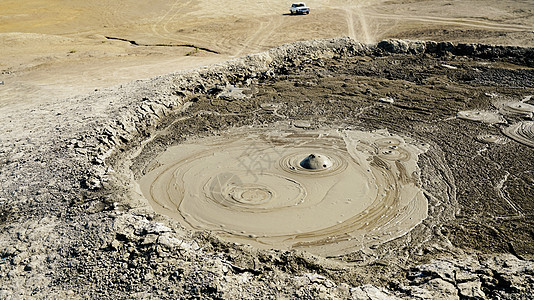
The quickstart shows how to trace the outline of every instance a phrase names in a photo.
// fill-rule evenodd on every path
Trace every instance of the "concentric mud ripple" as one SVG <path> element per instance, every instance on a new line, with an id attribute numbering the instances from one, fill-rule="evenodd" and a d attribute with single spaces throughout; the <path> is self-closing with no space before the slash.
<path id="1" fill-rule="evenodd" d="M 498 107 L 500 112 L 505 115 L 517 116 L 525 118 L 532 118 L 534 113 L 534 105 L 529 104 L 523 101 L 497 101 L 493 104 Z M 526 98 L 529 99 L 531 98 Z"/>
<path id="2" fill-rule="evenodd" d="M 509 102 L 504 105 L 501 110 L 503 114 L 517 115 L 525 117 L 530 117 L 531 119 L 534 112 L 534 105 L 531 105 L 527 103 L 519 102 Z"/>
<path id="3" fill-rule="evenodd" d="M 534 121 L 524 121 L 512 125 L 503 129 L 503 133 L 507 136 L 521 143 L 534 148 Z"/>
<path id="4" fill-rule="evenodd" d="M 285 128 L 240 129 L 216 138 L 208 138 L 170 148 L 159 156 L 152 164 L 158 166 L 141 178 L 140 184 L 142 192 L 157 212 L 173 217 L 190 229 L 213 231 L 224 239 L 264 248 L 290 249 L 298 248 L 322 255 L 340 255 L 399 237 L 421 222 L 427 215 L 427 201 L 418 185 L 417 156 L 426 150 L 424 145 L 411 143 L 386 131 L 372 132 L 327 130 L 314 132 Z"/>
<path id="5" fill-rule="evenodd" d="M 461 111 L 457 113 L 457 118 L 468 120 L 481 122 L 490 124 L 501 123 L 505 123 L 504 119 L 500 114 L 496 112 L 486 111 Z"/>
<path id="6" fill-rule="evenodd" d="M 481 135 L 478 135 L 476 138 L 478 141 L 489 144 L 505 144 L 506 142 L 506 138 L 501 136 L 490 134 L 485 134 Z"/>

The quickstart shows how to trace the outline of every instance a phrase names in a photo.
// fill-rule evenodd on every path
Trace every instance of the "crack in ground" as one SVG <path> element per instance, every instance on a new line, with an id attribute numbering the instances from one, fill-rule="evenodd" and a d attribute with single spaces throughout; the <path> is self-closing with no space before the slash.
<path id="1" fill-rule="evenodd" d="M 197 49 L 211 53 L 217 54 L 221 54 L 218 51 L 212 50 L 208 48 L 202 47 L 201 47 L 191 44 L 148 44 L 138 43 L 137 41 L 133 40 L 129 40 L 124 38 L 105 36 L 106 39 L 111 40 L 116 40 L 121 41 L 128 42 L 133 45 L 137 46 L 150 47 L 185 47 Z"/>

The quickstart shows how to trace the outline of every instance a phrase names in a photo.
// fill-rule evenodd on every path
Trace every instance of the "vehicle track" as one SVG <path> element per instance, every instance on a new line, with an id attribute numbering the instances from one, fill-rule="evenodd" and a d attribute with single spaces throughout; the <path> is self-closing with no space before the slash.
<path id="1" fill-rule="evenodd" d="M 357 40 L 356 33 L 354 27 L 354 18 L 352 10 L 348 8 L 346 8 L 345 11 L 346 15 L 346 19 L 348 28 L 348 36 L 356 40 Z"/>
<path id="2" fill-rule="evenodd" d="M 513 31 L 521 32 L 522 31 L 532 31 L 534 28 L 530 26 L 515 24 L 504 24 L 500 23 L 477 20 L 468 20 L 461 18 L 448 18 L 432 16 L 408 16 L 388 14 L 376 13 L 369 14 L 374 18 L 381 19 L 399 20 L 408 21 L 416 21 L 428 23 L 434 23 L 454 25 L 484 29 L 496 30 Z"/>
<path id="3" fill-rule="evenodd" d="M 195 5 L 196 1 L 194 0 L 190 0 L 186 1 L 182 0 L 176 0 L 163 16 L 151 26 L 151 30 L 154 35 L 163 39 L 163 41 L 167 43 L 172 42 L 176 42 L 180 44 L 190 44 L 201 45 L 210 44 L 204 39 L 186 34 L 181 34 L 173 33 L 169 28 L 170 24 L 175 22 L 179 17 L 183 19 L 187 16 L 189 12 Z"/>
<path id="4" fill-rule="evenodd" d="M 118 0 L 111 3 L 107 1 L 102 4 L 98 3 L 93 5 L 96 7 L 104 6 L 101 8 L 95 8 L 102 12 L 103 24 L 109 28 L 113 30 L 119 29 L 121 25 L 127 23 L 128 19 L 123 12 L 124 6 L 125 6 L 124 1 Z"/>
<path id="5" fill-rule="evenodd" d="M 271 17 L 267 22 L 261 22 L 257 30 L 251 35 L 246 39 L 242 45 L 240 45 L 240 49 L 231 56 L 236 57 L 241 56 L 244 52 L 256 52 L 264 50 L 265 45 L 264 44 L 276 31 L 283 23 L 280 19 L 275 17 Z"/>
<path id="6" fill-rule="evenodd" d="M 190 4 L 191 4 L 191 0 L 182 4 L 183 0 L 176 0 L 172 5 L 169 10 L 154 23 L 151 27 L 151 31 L 157 36 L 167 40 L 172 39 L 170 40 L 179 41 L 175 36 L 170 36 L 169 32 L 167 28 L 168 24 L 181 12 L 183 8 Z"/>
<path id="7" fill-rule="evenodd" d="M 264 1 L 260 1 L 259 6 L 261 11 L 266 12 L 270 14 L 267 21 L 262 21 L 257 29 L 250 35 L 233 55 L 233 57 L 237 57 L 241 55 L 246 52 L 255 52 L 263 50 L 262 44 L 271 37 L 274 33 L 280 26 L 283 22 L 279 17 L 274 15 L 277 11 L 277 9 L 273 9 L 273 7 Z"/>

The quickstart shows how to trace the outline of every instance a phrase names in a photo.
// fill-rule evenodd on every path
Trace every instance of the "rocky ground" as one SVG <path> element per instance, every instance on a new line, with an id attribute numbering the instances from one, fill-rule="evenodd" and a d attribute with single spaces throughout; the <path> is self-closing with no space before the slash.
<path id="1" fill-rule="evenodd" d="M 0 120 L 4 132 L 0 152 L 0 294 L 2 298 L 307 298 L 354 298 L 358 299 L 409 298 L 473 298 L 532 299 L 534 285 L 532 263 L 534 248 L 532 205 L 534 151 L 531 147 L 506 137 L 500 132 L 510 125 L 529 120 L 533 116 L 500 114 L 500 122 L 478 122 L 455 117 L 459 111 L 497 111 L 496 101 L 522 100 L 534 104 L 528 96 L 534 95 L 534 52 L 533 48 L 391 40 L 365 46 L 348 38 L 294 43 L 214 66 L 161 76 L 39 106 L 30 111 L 12 110 Z M 324 128 L 383 129 L 430 144 L 430 150 L 420 157 L 421 183 L 429 202 L 429 217 L 404 237 L 361 251 L 337 257 L 318 257 L 302 251 L 262 250 L 223 241 L 210 232 L 190 232 L 171 219 L 155 213 L 138 191 L 136 182 L 152 159 L 165 148 L 188 139 L 214 135 L 234 127 L 275 123 L 283 122 L 310 129 Z M 246 97 L 224 94 L 230 86 L 245 88 Z M 265 103 L 277 106 L 277 110 L 265 109 Z M 480 138 L 490 135 L 498 138 L 491 140 Z"/>

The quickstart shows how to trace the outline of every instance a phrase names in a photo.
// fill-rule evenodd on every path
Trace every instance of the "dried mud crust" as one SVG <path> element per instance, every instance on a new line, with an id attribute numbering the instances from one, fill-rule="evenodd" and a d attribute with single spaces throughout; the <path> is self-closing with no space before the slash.
<path id="1" fill-rule="evenodd" d="M 482 143 L 476 137 L 482 134 L 500 135 L 502 124 L 491 125 L 455 118 L 457 111 L 491 109 L 494 97 L 517 100 L 534 94 L 533 50 L 529 48 L 391 40 L 368 46 L 346 39 L 337 39 L 296 43 L 215 66 L 184 73 L 172 74 L 72 99 L 42 108 L 40 120 L 26 118 L 21 111 L 7 118 L 25 120 L 27 129 L 40 132 L 21 134 L 10 130 L 2 149 L 0 221 L 2 228 L 0 275 L 3 296 L 49 295 L 91 297 L 194 297 L 217 298 L 290 297 L 295 298 L 393 296 L 412 298 L 471 297 L 527 297 L 532 294 L 533 283 L 531 262 L 534 252 L 533 218 L 531 213 L 534 149 L 505 138 L 505 143 Z M 419 157 L 420 183 L 429 202 L 429 218 L 401 238 L 350 254 L 334 257 L 317 257 L 301 251 L 260 250 L 223 241 L 208 232 L 190 232 L 169 218 L 156 214 L 136 188 L 136 182 L 148 168 L 152 160 L 169 146 L 217 134 L 241 126 L 259 127 L 278 122 L 314 130 L 321 128 L 368 130 L 382 129 L 429 144 L 431 149 Z M 230 85 L 243 88 L 243 94 L 224 93 Z M 509 124 L 522 120 L 517 117 L 506 117 Z"/>

